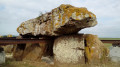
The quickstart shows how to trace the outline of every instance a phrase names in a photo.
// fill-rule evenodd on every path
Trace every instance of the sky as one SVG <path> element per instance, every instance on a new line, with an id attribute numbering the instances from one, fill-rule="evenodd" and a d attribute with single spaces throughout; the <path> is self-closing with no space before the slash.
<path id="1" fill-rule="evenodd" d="M 120 4 L 120 0 L 0 0 L 0 35 L 6 35 L 10 34 L 15 35 L 19 35 L 16 30 L 17 28 L 21 23 L 30 19 L 38 17 L 40 15 L 41 11 L 42 13 L 49 12 L 53 9 L 61 5 L 62 4 L 70 4 L 77 7 L 85 7 L 90 11 L 94 13 L 97 17 L 98 24 L 94 27 L 82 29 L 79 33 L 91 34 L 98 35 L 100 37 L 116 38 L 120 38 Z"/>

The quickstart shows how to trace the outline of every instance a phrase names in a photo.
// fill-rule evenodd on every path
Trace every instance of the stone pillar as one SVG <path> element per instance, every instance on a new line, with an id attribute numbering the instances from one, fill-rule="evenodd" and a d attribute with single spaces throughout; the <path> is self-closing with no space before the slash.
<path id="1" fill-rule="evenodd" d="M 84 43 L 84 38 L 83 34 L 79 35 L 66 35 L 59 37 L 56 39 L 55 38 L 53 50 L 54 55 L 55 65 L 72 64 L 84 64 L 85 63 L 84 50 L 85 49 L 84 46 L 85 48 Z"/>
<path id="2" fill-rule="evenodd" d="M 3 48 L 1 46 L 0 49 L 0 64 L 6 63 L 5 62 L 5 53 Z"/>

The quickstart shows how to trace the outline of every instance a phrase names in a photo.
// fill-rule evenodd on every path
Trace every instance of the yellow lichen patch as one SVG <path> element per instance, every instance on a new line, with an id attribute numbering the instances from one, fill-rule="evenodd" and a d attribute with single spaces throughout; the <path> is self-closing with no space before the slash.
<path id="1" fill-rule="evenodd" d="M 90 60 L 91 58 L 90 50 L 89 52 L 89 47 L 85 47 L 85 53 L 89 63 Z"/>
<path id="2" fill-rule="evenodd" d="M 89 12 L 86 8 L 82 8 L 74 7 L 70 5 L 62 5 L 59 7 L 62 11 L 63 9 L 63 13 L 64 12 L 62 17 L 64 18 L 62 18 L 63 22 L 62 22 L 64 25 L 65 21 L 65 17 L 66 17 L 70 18 L 74 12 L 75 14 L 76 12 L 76 16 L 80 16 L 84 18 L 85 18 L 85 15 L 88 14 L 88 18 L 89 17 L 93 18 L 91 17 L 96 17 L 93 13 Z M 81 20 L 78 18 L 74 19 L 77 20 Z M 93 16 L 91 16 L 91 15 L 92 15 Z"/>
<path id="3" fill-rule="evenodd" d="M 56 23 L 55 26 L 56 27 L 60 24 L 58 23 Z"/>
<path id="4" fill-rule="evenodd" d="M 80 8 L 72 6 L 68 4 L 67 5 L 63 4 L 59 6 L 59 7 L 52 10 L 52 23 L 50 24 L 56 25 L 56 19 L 59 24 L 59 26 L 62 25 L 62 26 L 69 21 L 70 18 L 73 18 L 75 20 L 81 20 L 87 17 L 94 18 L 92 17 L 96 18 L 96 17 L 93 13 L 89 12 L 86 8 Z M 66 19 L 67 17 L 68 21 L 66 21 Z M 55 18 L 58 17 L 57 19 Z M 73 17 L 73 15 L 74 15 L 74 16 Z M 54 26 L 53 25 L 53 27 L 54 27 Z"/>

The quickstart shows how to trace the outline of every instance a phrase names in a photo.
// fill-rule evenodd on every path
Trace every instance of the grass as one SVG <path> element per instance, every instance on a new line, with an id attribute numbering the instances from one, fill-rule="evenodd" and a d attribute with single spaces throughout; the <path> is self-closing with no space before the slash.
<path id="1" fill-rule="evenodd" d="M 120 38 L 98 38 L 101 40 L 120 40 Z M 110 43 L 104 43 L 106 45 L 104 46 L 108 48 L 113 45 Z"/>
<path id="2" fill-rule="evenodd" d="M 98 38 L 101 40 L 120 40 L 120 38 Z"/>
<path id="3" fill-rule="evenodd" d="M 7 57 L 6 63 L 5 63 L 1 65 L 0 66 L 1 67 L 54 67 L 51 65 L 43 62 L 29 61 L 16 61 L 12 58 L 13 59 L 8 59 Z"/>
<path id="4" fill-rule="evenodd" d="M 104 43 L 105 47 L 109 48 L 109 47 L 113 45 L 110 43 Z"/>
<path id="5" fill-rule="evenodd" d="M 54 65 L 47 64 L 42 62 L 28 61 L 16 61 L 13 59 L 8 59 L 7 58 L 6 63 L 1 66 L 0 67 L 120 67 L 120 63 L 116 63 L 109 61 L 107 61 L 103 63 L 99 63 L 87 64 L 74 64 L 76 65 L 68 64 L 62 64 L 58 65 L 60 64 L 54 66 Z"/>

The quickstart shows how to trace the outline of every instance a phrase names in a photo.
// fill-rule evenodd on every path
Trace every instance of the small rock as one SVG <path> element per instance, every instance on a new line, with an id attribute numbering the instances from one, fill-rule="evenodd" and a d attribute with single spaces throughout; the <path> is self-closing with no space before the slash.
<path id="1" fill-rule="evenodd" d="M 43 57 L 42 56 L 41 61 L 45 62 L 49 64 L 54 64 L 53 59 L 53 57 L 51 57 L 45 56 L 47 57 Z"/>

